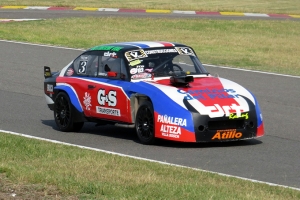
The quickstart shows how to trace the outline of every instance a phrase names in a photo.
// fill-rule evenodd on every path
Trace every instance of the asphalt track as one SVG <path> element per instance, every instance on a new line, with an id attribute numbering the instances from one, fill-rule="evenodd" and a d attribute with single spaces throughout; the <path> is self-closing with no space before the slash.
<path id="1" fill-rule="evenodd" d="M 290 77 L 213 67 L 206 67 L 210 72 L 235 81 L 246 87 L 256 95 L 260 104 L 264 116 L 266 136 L 255 140 L 227 143 L 207 144 L 191 144 L 162 141 L 153 146 L 146 146 L 139 143 L 133 129 L 110 126 L 95 127 L 91 124 L 86 124 L 80 133 L 62 133 L 56 129 L 53 119 L 53 113 L 47 108 L 43 92 L 43 66 L 48 65 L 54 70 L 59 70 L 82 51 L 78 50 L 48 47 L 0 41 L 0 129 L 17 132 L 44 138 L 125 154 L 207 170 L 293 187 L 300 188 L 300 161 L 299 157 L 300 147 L 300 136 L 299 132 L 300 112 L 299 100 L 300 96 L 299 88 L 300 82 L 300 77 Z M 4 18 L 17 18 L 9 16 Z M 29 18 L 27 15 L 22 18 Z"/>

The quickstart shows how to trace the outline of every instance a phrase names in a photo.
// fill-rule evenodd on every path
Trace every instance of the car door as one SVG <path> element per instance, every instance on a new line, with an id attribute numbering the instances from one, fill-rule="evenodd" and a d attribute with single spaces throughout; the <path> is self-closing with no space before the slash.
<path id="1" fill-rule="evenodd" d="M 121 122 L 131 123 L 132 119 L 130 109 L 130 101 L 129 94 L 126 92 L 129 87 L 130 82 L 126 81 L 126 76 L 121 69 L 125 66 L 123 60 L 113 53 L 99 51 L 98 64 L 98 74 L 96 78 L 90 79 L 88 85 L 86 86 L 88 89 L 85 95 L 87 99 L 90 99 L 91 104 L 91 108 L 89 111 L 90 116 L 94 118 L 116 121 Z"/>

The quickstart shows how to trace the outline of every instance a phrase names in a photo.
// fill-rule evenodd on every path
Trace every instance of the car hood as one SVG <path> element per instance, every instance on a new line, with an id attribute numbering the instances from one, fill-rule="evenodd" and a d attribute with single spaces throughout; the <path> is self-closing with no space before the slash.
<path id="1" fill-rule="evenodd" d="M 195 77 L 193 82 L 189 83 L 188 87 L 176 87 L 170 84 L 170 79 L 166 79 L 154 80 L 148 83 L 154 86 L 161 91 L 175 102 L 184 108 L 190 111 L 197 112 L 203 115 L 207 115 L 212 118 L 219 117 L 228 116 L 233 115 L 230 113 L 234 113 L 236 117 L 240 117 L 244 113 L 249 111 L 253 106 L 256 102 L 254 97 L 251 92 L 246 89 L 240 85 L 232 81 L 225 79 L 217 77 L 209 76 L 204 76 L 202 77 Z"/>

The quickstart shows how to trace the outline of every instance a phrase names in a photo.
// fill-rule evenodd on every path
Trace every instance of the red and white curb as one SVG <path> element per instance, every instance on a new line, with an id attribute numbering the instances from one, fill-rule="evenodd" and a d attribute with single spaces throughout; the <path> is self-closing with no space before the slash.
<path id="1" fill-rule="evenodd" d="M 74 10 L 91 11 L 112 12 L 122 12 L 143 13 L 151 13 L 172 14 L 177 14 L 198 15 L 212 15 L 233 16 L 238 16 L 259 17 L 264 17 L 283 18 L 300 18 L 300 15 L 282 14 L 273 14 L 253 13 L 231 12 L 222 12 L 200 11 L 190 11 L 172 10 L 168 10 L 146 9 L 130 9 L 110 8 L 106 8 L 84 7 L 67 7 L 47 6 L 0 6 L 0 9 L 25 9 L 46 10 Z"/>

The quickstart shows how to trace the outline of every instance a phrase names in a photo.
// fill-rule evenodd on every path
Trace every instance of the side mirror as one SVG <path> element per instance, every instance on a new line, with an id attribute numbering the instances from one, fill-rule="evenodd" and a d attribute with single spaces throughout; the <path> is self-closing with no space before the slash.
<path id="1" fill-rule="evenodd" d="M 109 71 L 111 72 L 107 72 L 107 76 L 110 77 L 117 77 L 117 72 Z"/>
<path id="2" fill-rule="evenodd" d="M 44 66 L 44 77 L 47 78 L 52 77 L 52 75 L 50 67 L 46 66 Z"/>

